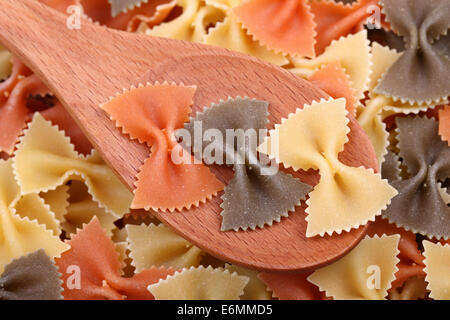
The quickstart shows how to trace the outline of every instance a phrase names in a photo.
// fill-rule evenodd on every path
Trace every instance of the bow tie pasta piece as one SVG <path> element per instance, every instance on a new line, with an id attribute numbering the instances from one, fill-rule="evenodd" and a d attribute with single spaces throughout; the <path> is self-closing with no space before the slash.
<path id="1" fill-rule="evenodd" d="M 398 270 L 395 275 L 395 281 L 392 281 L 390 293 L 394 291 L 393 289 L 401 288 L 409 279 L 417 277 L 418 278 L 422 278 L 426 275 L 423 270 L 424 266 L 423 262 L 424 258 L 418 247 L 415 234 L 402 228 L 398 228 L 394 225 L 389 223 L 387 220 L 377 216 L 375 223 L 370 224 L 367 234 L 372 237 L 372 236 L 376 235 L 380 237 L 387 234 L 388 236 L 397 234 L 400 235 L 399 250 L 398 258 L 401 259 L 397 265 Z"/>
<path id="2" fill-rule="evenodd" d="M 62 299 L 61 291 L 62 291 L 60 276 L 54 263 L 46 254 L 44 250 L 41 249 L 13 261 L 5 267 L 4 271 L 0 277 L 0 300 L 58 300 Z"/>
<path id="3" fill-rule="evenodd" d="M 111 28 L 133 32 L 137 30 L 140 24 L 143 23 L 150 27 L 161 23 L 170 13 L 176 4 L 176 0 L 152 0 L 150 1 L 138 0 L 77 0 L 77 4 L 81 5 L 83 9 L 83 13 L 91 20 L 101 25 L 104 25 Z M 140 2 L 140 5 L 136 5 L 125 12 L 118 10 L 117 5 L 121 6 L 121 4 L 131 4 L 131 2 L 136 3 Z M 57 8 L 65 13 L 67 9 L 68 5 Z M 58 2 L 54 4 L 49 5 L 53 7 L 58 6 Z M 114 2 L 113 6 L 110 2 Z"/>
<path id="4" fill-rule="evenodd" d="M 150 224 L 149 226 L 143 225 L 127 225 L 126 228 L 128 235 L 127 241 L 130 252 L 130 256 L 132 259 L 132 265 L 136 268 L 136 272 L 153 267 L 161 267 L 179 269 L 199 266 L 203 254 L 202 250 L 191 244 L 186 240 L 172 231 L 163 224 L 158 225 Z"/>
<path id="5" fill-rule="evenodd" d="M 20 189 L 14 177 L 12 167 L 12 160 L 4 161 L 0 159 L 0 272 L 2 272 L 6 264 L 17 258 L 37 250 L 43 248 L 48 255 L 52 257 L 58 256 L 69 247 L 43 225 L 39 224 L 36 220 L 31 220 L 26 216 L 17 212 L 14 206 L 20 198 Z M 24 206 L 19 209 L 27 209 L 26 212 L 30 212 L 34 209 L 47 216 L 51 216 L 51 212 L 45 212 L 46 206 L 39 208 L 36 204 L 31 203 L 32 208 Z M 37 204 L 42 205 L 39 201 Z M 39 214 L 34 212 L 36 216 Z"/>
<path id="6" fill-rule="evenodd" d="M 189 209 L 192 205 L 196 206 L 215 195 L 223 189 L 223 184 L 215 178 L 205 165 L 195 163 L 193 157 L 186 154 L 178 143 L 174 134 L 175 130 L 181 128 L 188 119 L 196 87 L 179 86 L 172 84 L 158 84 L 152 85 L 140 86 L 117 96 L 102 106 L 120 128 L 132 138 L 148 144 L 151 148 L 151 154 L 145 162 L 138 173 L 132 208 L 137 209 L 142 208 L 166 211 Z M 181 157 L 175 163 L 174 154 Z"/>
<path id="7" fill-rule="evenodd" d="M 295 206 L 300 205 L 300 201 L 305 199 L 311 187 L 292 177 L 278 170 L 278 168 L 264 163 L 257 159 L 256 147 L 266 134 L 268 107 L 268 102 L 239 97 L 215 104 L 201 112 L 183 126 L 193 144 L 185 144 L 186 149 L 191 149 L 197 157 L 202 159 L 206 164 L 233 165 L 235 174 L 233 178 L 226 187 L 222 199 L 222 231 L 261 228 L 265 225 L 271 225 L 275 221 L 279 222 L 282 217 L 287 217 L 289 212 L 295 210 Z M 195 142 L 201 138 L 201 145 L 196 145 Z M 197 156 L 200 150 L 201 156 Z"/>
<path id="8" fill-rule="evenodd" d="M 120 276 L 121 265 L 119 259 L 119 254 L 116 250 L 116 246 L 106 235 L 97 218 L 95 216 L 89 224 L 85 225 L 68 243 L 71 248 L 56 259 L 56 263 L 62 276 L 63 284 L 63 295 L 66 300 L 77 300 L 81 299 L 86 300 L 106 299 L 115 300 L 152 300 L 153 296 L 147 290 L 148 285 L 155 283 L 173 273 L 172 270 L 161 268 L 160 269 L 154 268 L 146 270 L 136 274 L 129 278 L 124 278 Z M 70 275 L 75 275 L 79 277 L 79 283 Z M 74 269 L 73 266 L 79 267 Z"/>
<path id="9" fill-rule="evenodd" d="M 331 42 L 349 34 L 362 30 L 364 25 L 374 21 L 369 21 L 370 17 L 378 13 L 378 17 L 381 21 L 381 9 L 378 5 L 378 0 L 358 0 L 346 5 L 333 0 L 324 0 L 320 1 L 310 1 L 311 11 L 317 24 L 316 29 L 317 34 L 315 38 L 316 40 L 315 49 L 317 54 L 322 54 L 325 49 Z M 380 21 L 375 21 L 379 23 Z"/>
<path id="10" fill-rule="evenodd" d="M 348 140 L 347 135 L 349 131 L 347 113 L 345 106 L 345 99 L 330 100 L 317 102 L 298 110 L 296 114 L 292 114 L 273 130 L 270 133 L 270 137 L 259 147 L 259 151 L 268 155 L 279 163 L 283 163 L 285 167 L 292 167 L 295 171 L 313 169 L 319 169 L 321 178 L 307 201 L 308 207 L 306 211 L 308 224 L 306 233 L 307 237 L 322 236 L 326 233 L 330 235 L 334 232 L 340 234 L 343 230 L 348 231 L 374 220 L 389 203 L 391 198 L 398 192 L 371 169 L 348 167 L 339 161 L 338 155 L 343 149 L 345 144 Z"/>
<path id="11" fill-rule="evenodd" d="M 450 262 L 450 244 L 441 245 L 443 244 L 435 244 L 429 241 L 424 241 L 423 244 L 424 248 L 425 262 L 426 267 L 425 271 L 427 275 L 425 279 L 428 283 L 427 287 L 430 291 L 430 297 L 439 300 L 450 300 L 450 274 L 449 270 Z"/>
<path id="12" fill-rule="evenodd" d="M 210 265 L 207 269 L 201 266 L 196 268 L 184 269 L 180 272 L 175 272 L 173 276 L 168 276 L 165 280 L 161 280 L 157 283 L 149 286 L 148 290 L 154 295 L 156 300 L 239 300 L 239 297 L 243 295 L 246 286 L 249 280 L 247 276 L 240 276 L 236 273 L 231 273 L 227 270 L 220 268 L 213 269 Z"/>
<path id="13" fill-rule="evenodd" d="M 308 78 L 308 82 L 309 81 L 324 91 L 333 98 L 337 99 L 340 98 L 345 98 L 347 103 L 346 106 L 348 111 L 353 115 L 355 115 L 356 108 L 357 104 L 357 100 L 354 94 L 354 91 L 352 87 L 350 78 L 346 73 L 344 68 L 342 68 L 338 62 L 331 62 L 318 70 Z"/>
<path id="14" fill-rule="evenodd" d="M 367 237 L 361 241 L 359 245 L 348 254 L 336 262 L 326 267 L 316 270 L 312 275 L 308 277 L 308 280 L 319 287 L 321 291 L 325 291 L 326 295 L 332 297 L 337 300 L 382 300 L 386 298 L 392 282 L 395 278 L 395 274 L 397 270 L 396 264 L 400 261 L 397 257 L 399 251 L 397 247 L 400 239 L 400 235 L 391 235 L 393 236 L 372 237 L 374 238 Z"/>
<path id="15" fill-rule="evenodd" d="M 64 217 L 67 213 L 67 209 L 70 204 L 68 200 L 70 196 L 68 192 L 69 186 L 65 185 L 61 185 L 54 190 L 50 190 L 46 192 L 41 192 L 39 195 L 50 208 L 52 212 L 54 212 L 55 217 L 62 225 L 65 221 Z"/>
<path id="16" fill-rule="evenodd" d="M 205 5 L 202 0 L 177 0 L 175 3 L 183 9 L 182 14 L 173 20 L 168 22 L 165 22 L 150 29 L 145 30 L 147 35 L 197 42 L 202 42 L 207 33 L 207 29 L 210 24 L 214 24 L 224 18 L 222 11 L 214 7 Z"/>
<path id="17" fill-rule="evenodd" d="M 112 230 L 115 229 L 114 221 L 116 221 L 117 217 L 109 213 L 103 208 L 98 205 L 93 199 L 84 183 L 73 180 L 68 191 L 69 197 L 69 204 L 66 208 L 62 223 L 62 227 L 68 237 L 69 235 L 76 233 L 77 228 L 82 228 L 83 224 L 86 224 L 90 222 L 94 216 L 98 218 L 100 224 L 108 236 L 112 236 Z"/>
<path id="18" fill-rule="evenodd" d="M 14 207 L 18 215 L 23 218 L 27 217 L 31 220 L 36 220 L 39 224 L 44 225 L 50 230 L 52 230 L 55 236 L 59 236 L 61 233 L 61 227 L 60 222 L 54 212 L 52 212 L 51 207 L 45 203 L 44 199 L 37 194 L 33 193 L 24 195 L 15 203 Z"/>
<path id="19" fill-rule="evenodd" d="M 231 14 L 225 18 L 223 22 L 218 22 L 215 27 L 210 29 L 204 40 L 205 44 L 213 45 L 229 49 L 250 55 L 251 55 L 279 66 L 283 66 L 288 64 L 288 59 L 281 54 L 272 51 L 261 45 L 249 35 L 247 33 L 234 15 Z"/>
<path id="20" fill-rule="evenodd" d="M 77 153 L 67 137 L 58 128 L 47 121 L 37 112 L 21 140 L 16 150 L 14 161 L 15 174 L 24 194 L 44 192 L 55 189 L 70 180 L 80 180 L 86 183 L 90 194 L 99 205 L 118 218 L 128 211 L 132 199 L 132 195 L 111 170 L 103 161 L 96 151 L 85 157 Z"/>
<path id="21" fill-rule="evenodd" d="M 349 76 L 353 87 L 355 97 L 359 100 L 365 97 L 364 93 L 368 88 L 371 70 L 371 64 L 370 43 L 367 37 L 367 31 L 364 30 L 354 34 L 346 36 L 332 42 L 325 50 L 323 54 L 313 59 L 297 58 L 298 57 L 291 58 L 294 68 L 289 70 L 299 76 L 307 78 L 323 66 L 332 62 L 339 62 Z"/>
<path id="22" fill-rule="evenodd" d="M 203 38 L 202 42 L 208 44 L 230 49 L 236 51 L 260 58 L 276 65 L 281 66 L 285 65 L 289 63 L 288 59 L 281 53 L 276 53 L 268 48 L 260 44 L 249 35 L 243 27 L 234 13 L 233 8 L 242 4 L 242 0 L 206 0 L 207 7 L 212 8 L 216 10 L 220 10 L 221 19 L 216 19 L 214 26 L 209 29 L 207 33 Z"/>
<path id="23" fill-rule="evenodd" d="M 447 99 L 450 94 L 450 37 L 445 36 L 450 28 L 450 2 L 446 0 L 431 0 L 427 1 L 417 0 L 380 0 L 387 18 L 396 32 L 404 37 L 406 45 L 406 50 L 396 62 L 389 69 L 375 89 L 376 93 L 385 95 L 404 102 L 423 104 L 424 101 L 428 104 L 437 103 Z"/>
<path id="24" fill-rule="evenodd" d="M 10 155 L 12 154 L 19 137 L 25 127 L 29 112 L 29 110 L 26 105 L 27 99 L 30 95 L 45 95 L 49 92 L 46 86 L 41 82 L 37 76 L 32 74 L 30 70 L 14 57 L 12 60 L 13 65 L 11 74 L 8 79 L 0 83 L 0 152 L 4 152 Z"/>
<path id="25" fill-rule="evenodd" d="M 434 119 L 416 117 L 414 118 L 396 118 L 398 146 L 400 150 L 399 156 L 403 159 L 403 164 L 407 169 L 407 177 L 403 178 L 399 175 L 391 174 L 396 171 L 390 168 L 399 166 L 398 158 L 394 160 L 390 159 L 383 168 L 383 176 L 387 170 L 391 185 L 400 192 L 393 200 L 383 215 L 398 226 L 429 237 L 444 238 L 450 238 L 450 209 L 441 195 L 440 181 L 444 181 L 450 177 L 450 148 L 447 143 L 441 140 L 438 134 L 438 124 Z"/>
<path id="26" fill-rule="evenodd" d="M 362 110 L 358 117 L 358 121 L 369 137 L 375 150 L 380 167 L 387 152 L 388 140 L 389 133 L 386 130 L 386 126 L 383 120 L 388 116 L 399 113 L 405 114 L 418 113 L 422 111 L 426 111 L 431 106 L 425 105 L 404 103 L 400 101 L 395 101 L 387 96 L 376 94 L 373 90 L 382 77 L 397 60 L 401 56 L 395 50 L 391 50 L 376 43 L 372 44 L 372 72 L 370 77 L 369 92 L 370 99 L 365 103 L 366 105 Z"/>
<path id="27" fill-rule="evenodd" d="M 450 105 L 444 107 L 444 109 L 440 110 L 439 113 L 439 133 L 442 139 L 443 140 L 448 142 L 450 147 Z"/>
<path id="28" fill-rule="evenodd" d="M 233 9 L 234 12 L 243 26 L 248 32 L 251 35 L 262 44 L 275 51 L 285 54 L 314 57 L 315 31 L 315 27 L 314 18 L 310 11 L 310 7 L 306 0 L 250 0 Z"/>
<path id="29" fill-rule="evenodd" d="M 407 280 L 404 284 L 402 288 L 397 288 L 389 293 L 389 300 L 414 300 L 425 299 L 427 295 L 427 284 L 425 281 L 424 277 L 414 277 Z"/>
<path id="30" fill-rule="evenodd" d="M 245 276 L 249 278 L 247 285 L 245 286 L 243 295 L 239 297 L 242 300 L 271 300 L 272 298 L 271 294 L 266 285 L 263 281 L 258 278 L 258 272 L 254 270 L 245 269 L 245 268 L 234 265 L 226 264 L 225 269 L 232 273 L 236 273 L 241 276 Z"/>
<path id="31" fill-rule="evenodd" d="M 323 293 L 321 293 L 318 287 L 307 280 L 310 273 L 294 274 L 289 274 L 271 273 L 262 272 L 258 276 L 268 287 L 273 293 L 273 297 L 277 297 L 281 300 L 323 300 L 327 299 Z"/>
<path id="32" fill-rule="evenodd" d="M 7 79 L 10 75 L 12 70 L 12 64 L 11 60 L 12 56 L 10 52 L 0 45 L 0 81 Z"/>

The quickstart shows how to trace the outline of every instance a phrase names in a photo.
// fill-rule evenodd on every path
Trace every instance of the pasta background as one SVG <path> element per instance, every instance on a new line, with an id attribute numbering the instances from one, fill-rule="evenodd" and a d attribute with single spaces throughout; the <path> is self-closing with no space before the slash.
<path id="1" fill-rule="evenodd" d="M 130 193 L 103 161 L 62 105 L 36 75 L 0 44 L 0 299 L 252 299 L 399 299 L 450 299 L 450 251 L 447 243 L 450 236 L 450 104 L 450 61 L 448 57 L 450 5 L 446 0 L 359 0 L 347 5 L 331 0 L 165 0 L 127 1 L 126 8 L 107 0 L 37 0 L 64 13 L 69 5 L 81 5 L 88 19 L 111 28 L 219 46 L 254 56 L 279 66 L 313 83 L 330 95 L 330 99 L 299 107 L 298 112 L 285 118 L 256 149 L 292 169 L 320 170 L 320 183 L 315 186 L 303 186 L 289 199 L 283 189 L 255 187 L 254 181 L 269 186 L 271 181 L 248 177 L 249 166 L 235 166 L 236 182 L 225 186 L 212 174 L 204 163 L 194 167 L 175 166 L 167 155 L 178 145 L 173 132 L 190 124 L 190 117 L 210 118 L 213 127 L 231 127 L 224 119 L 232 119 L 233 125 L 240 128 L 254 124 L 257 112 L 242 112 L 250 103 L 231 96 L 229 101 L 241 111 L 227 110 L 220 103 L 217 113 L 192 115 L 190 108 L 196 88 L 173 84 L 148 84 L 121 93 L 101 106 L 127 135 L 152 147 L 152 153 L 141 169 L 135 194 Z M 240 215 L 229 190 L 239 190 L 241 194 L 253 193 L 273 200 L 283 212 L 270 211 L 262 222 L 256 218 L 230 223 L 228 229 L 268 227 L 305 199 L 308 206 L 308 237 L 340 233 L 370 222 L 368 235 L 355 249 L 336 262 L 307 274 L 274 274 L 250 270 L 212 258 L 153 218 L 152 210 L 170 211 L 202 205 L 225 188 L 225 214 Z M 343 165 L 338 157 L 348 139 L 348 114 L 354 115 L 373 143 L 379 165 L 379 172 Z M 368 7 L 383 8 L 378 22 L 385 35 L 378 41 L 373 40 Z M 415 42 L 427 44 L 425 53 L 433 63 L 421 65 Z M 73 264 L 81 269 L 80 290 L 68 272 Z M 393 35 L 406 44 L 402 52 L 388 46 Z M 409 10 L 411 6 L 421 8 L 420 14 L 398 15 L 396 10 Z M 16 285 L 23 277 L 35 279 L 36 286 Z M 370 275 L 379 272 L 378 288 L 370 287 Z M 274 152 L 271 143 L 275 137 L 281 141 L 279 153 Z M 434 22 L 424 33 L 421 22 L 428 18 Z M 249 212 L 262 213 L 255 201 Z M 441 9 L 442 15 L 433 15 L 432 5 Z M 240 188 L 252 184 L 253 188 Z"/>

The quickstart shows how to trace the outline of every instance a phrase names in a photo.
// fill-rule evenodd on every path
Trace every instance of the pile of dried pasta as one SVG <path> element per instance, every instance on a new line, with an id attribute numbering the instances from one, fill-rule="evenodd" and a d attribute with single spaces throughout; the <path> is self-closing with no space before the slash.
<path id="1" fill-rule="evenodd" d="M 146 0 L 37 0 L 65 13 L 70 5 L 82 5 L 84 17 L 111 28 L 219 46 L 249 54 L 284 68 L 316 85 L 331 97 L 327 100 L 315 101 L 286 116 L 250 154 L 263 153 L 293 171 L 318 169 L 321 177 L 317 185 L 310 185 L 282 172 L 265 179 L 244 174 L 246 170 L 260 169 L 259 162 L 253 166 L 234 164 L 235 176 L 226 187 L 203 163 L 179 171 L 184 173 L 165 183 L 160 168 L 176 164 L 160 162 L 152 153 L 141 169 L 134 194 L 127 189 L 107 166 L 50 90 L 20 61 L 0 45 L 0 299 L 401 299 L 450 299 L 450 104 L 450 0 Z M 336 262 L 307 274 L 274 274 L 250 270 L 215 259 L 173 232 L 152 216 L 153 210 L 178 211 L 201 205 L 223 191 L 222 231 L 267 228 L 295 214 L 293 208 L 303 202 L 307 204 L 308 237 L 345 232 L 369 223 L 368 234 L 355 249 Z M 155 83 L 124 91 L 101 106 L 130 138 L 149 144 L 158 143 L 156 136 L 182 128 L 190 131 L 196 118 L 209 128 L 265 128 L 270 103 L 249 98 L 230 97 L 227 101 L 214 102 L 203 112 L 192 114 L 191 109 L 195 88 L 179 84 Z M 379 164 L 378 168 L 351 167 L 339 161 L 338 155 L 348 141 L 349 117 L 355 117 L 369 137 Z M 239 214 L 243 208 L 234 195 L 246 185 L 253 185 L 247 207 L 252 208 L 244 220 Z M 139 130 L 140 117 L 152 124 L 144 137 Z M 280 191 L 266 186 L 286 185 L 290 194 L 277 198 Z M 271 199 L 276 210 L 261 205 L 262 198 Z M 280 139 L 280 150 L 275 155 L 272 146 L 274 138 Z M 144 105 L 137 103 L 142 95 L 153 101 Z M 190 190 L 175 198 L 181 186 Z M 164 106 L 157 102 L 171 99 L 173 103 Z M 166 124 L 156 121 L 172 116 Z M 129 119 L 130 107 L 137 119 Z M 167 150 L 158 146 L 157 152 L 164 154 Z M 150 187 L 157 182 L 162 189 Z M 320 154 L 327 161 L 317 161 Z M 211 164 L 215 159 L 202 159 Z"/>

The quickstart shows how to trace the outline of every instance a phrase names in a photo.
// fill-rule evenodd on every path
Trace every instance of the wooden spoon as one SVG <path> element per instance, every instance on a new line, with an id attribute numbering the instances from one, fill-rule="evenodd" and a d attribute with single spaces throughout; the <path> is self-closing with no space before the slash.
<path id="1" fill-rule="evenodd" d="M 215 47 L 118 31 L 98 26 L 83 20 L 79 30 L 71 30 L 66 25 L 66 16 L 39 3 L 35 0 L 0 0 L 0 42 L 15 54 L 41 78 L 61 101 L 105 160 L 129 188 L 133 191 L 136 174 L 149 153 L 149 149 L 124 135 L 98 106 L 116 93 L 140 82 L 171 81 L 198 86 L 194 101 L 193 112 L 199 111 L 206 105 L 231 96 L 247 96 L 269 101 L 271 127 L 297 108 L 327 95 L 323 92 L 285 70 L 246 55 Z M 366 227 L 332 236 L 306 238 L 305 205 L 298 207 L 296 211 L 272 226 L 252 231 L 220 232 L 220 195 L 194 209 L 171 213 L 155 212 L 155 216 L 185 238 L 212 255 L 224 260 L 247 267 L 267 271 L 306 271 L 329 263 L 341 257 L 357 244 L 365 234 Z M 339 159 L 348 165 L 377 168 L 376 157 L 368 138 L 353 117 L 349 116 L 351 130 L 350 139 Z M 224 167 L 211 167 L 212 171 L 225 183 L 232 177 L 232 170 Z M 319 177 L 317 172 L 299 172 L 294 175 L 309 183 L 317 183 Z"/>

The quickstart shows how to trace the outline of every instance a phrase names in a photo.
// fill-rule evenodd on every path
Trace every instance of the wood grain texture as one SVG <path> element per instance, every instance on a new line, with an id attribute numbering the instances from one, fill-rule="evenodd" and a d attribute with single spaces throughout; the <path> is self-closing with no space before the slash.
<path id="1" fill-rule="evenodd" d="M 327 96 L 307 82 L 282 69 L 248 56 L 214 47 L 168 39 L 157 38 L 111 30 L 83 21 L 79 30 L 71 30 L 66 27 L 66 17 L 32 0 L 0 0 L 0 41 L 41 77 L 61 101 L 83 130 L 106 161 L 129 187 L 133 190 L 136 174 L 149 153 L 148 148 L 123 136 L 110 119 L 98 106 L 123 89 L 142 82 L 171 81 L 198 86 L 194 101 L 193 112 L 199 111 L 205 106 L 231 96 L 247 96 L 270 101 L 270 127 L 306 103 Z M 367 228 L 363 227 L 341 235 L 306 238 L 305 203 L 281 222 L 270 227 L 253 231 L 220 232 L 220 194 L 212 200 L 188 211 L 170 213 L 156 212 L 157 217 L 184 237 L 209 253 L 224 260 L 251 268 L 267 271 L 305 271 L 328 264 L 345 254 L 358 243 L 365 234 Z M 348 165 L 377 168 L 376 156 L 368 138 L 351 116 L 349 140 L 340 156 L 341 161 Z M 221 167 L 210 167 L 222 182 L 228 182 L 233 174 L 232 169 Z M 317 172 L 290 172 L 308 183 L 314 184 L 318 182 L 319 176 Z"/>

